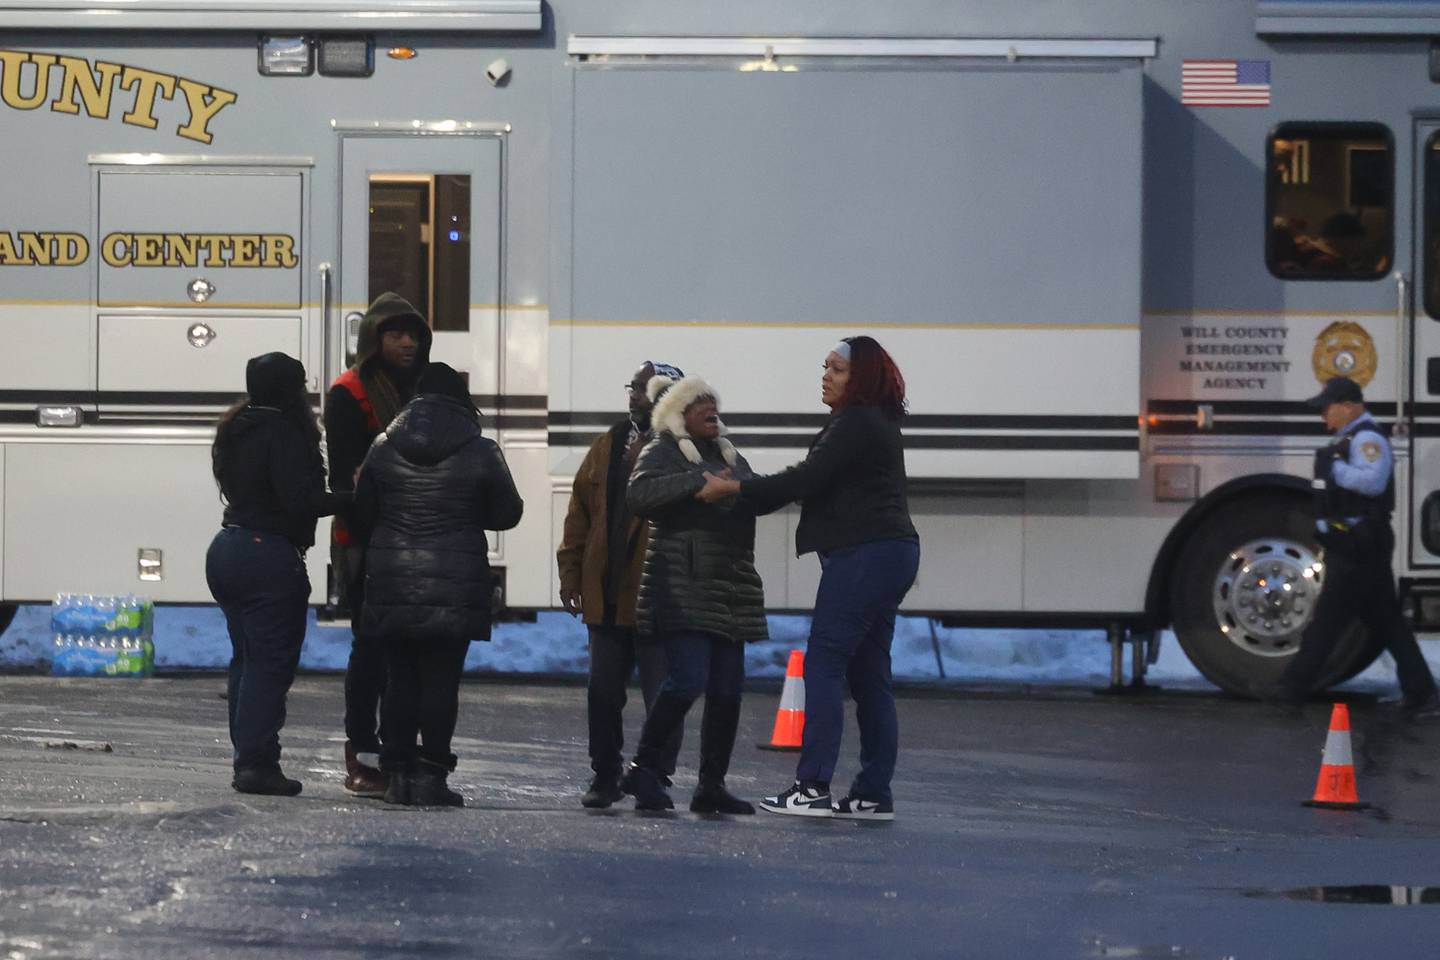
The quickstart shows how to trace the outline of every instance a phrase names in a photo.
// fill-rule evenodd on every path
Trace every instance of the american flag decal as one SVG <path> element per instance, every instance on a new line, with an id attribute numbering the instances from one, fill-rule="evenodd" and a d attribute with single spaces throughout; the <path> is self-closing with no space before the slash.
<path id="1" fill-rule="evenodd" d="M 1198 106 L 1263 107 L 1271 105 L 1270 60 L 1184 60 L 1182 67 L 1181 101 L 1183 105 Z"/>

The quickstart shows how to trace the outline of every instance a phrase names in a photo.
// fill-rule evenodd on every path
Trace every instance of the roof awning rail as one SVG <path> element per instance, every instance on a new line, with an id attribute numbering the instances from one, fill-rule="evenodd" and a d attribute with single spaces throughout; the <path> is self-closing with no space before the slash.
<path id="1" fill-rule="evenodd" d="M 566 51 L 572 56 L 657 57 L 662 56 L 707 57 L 895 57 L 1028 59 L 1041 58 L 1147 59 L 1156 56 L 1158 40 L 1154 38 L 977 38 L 707 37 L 570 36 Z"/>
<path id="2" fill-rule="evenodd" d="M 1264 36 L 1433 36 L 1440 34 L 1440 0 L 1258 0 L 1256 14 L 1256 34 Z"/>

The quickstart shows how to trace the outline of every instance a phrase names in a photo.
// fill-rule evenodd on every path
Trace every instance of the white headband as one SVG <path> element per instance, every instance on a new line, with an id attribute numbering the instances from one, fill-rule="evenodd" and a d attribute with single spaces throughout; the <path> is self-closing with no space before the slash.
<path id="1" fill-rule="evenodd" d="M 835 353 L 848 363 L 851 361 L 851 344 L 842 340 L 833 347 L 831 352 Z"/>

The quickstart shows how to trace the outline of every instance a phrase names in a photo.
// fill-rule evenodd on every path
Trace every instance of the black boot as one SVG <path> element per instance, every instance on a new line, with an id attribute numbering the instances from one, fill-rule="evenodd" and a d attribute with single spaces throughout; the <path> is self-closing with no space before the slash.
<path id="1" fill-rule="evenodd" d="M 295 796 L 301 793 L 302 785 L 299 781 L 285 777 L 278 764 L 236 768 L 231 786 L 238 792 L 260 795 L 287 796 Z"/>
<path id="2" fill-rule="evenodd" d="M 596 774 L 592 780 L 588 789 L 581 799 L 582 806 L 591 809 L 606 809 L 623 797 L 624 793 L 620 788 L 618 776 Z"/>
<path id="3" fill-rule="evenodd" d="M 654 771 L 633 763 L 627 770 L 621 781 L 621 789 L 635 798 L 635 809 L 639 811 L 657 811 L 673 809 L 674 803 L 665 788 L 660 776 Z"/>
<path id="4" fill-rule="evenodd" d="M 704 813 L 753 814 L 756 810 L 751 804 L 736 797 L 725 788 L 725 781 L 738 728 L 741 705 L 740 698 L 724 698 L 707 696 L 701 728 L 699 782 L 691 803 L 691 811 Z"/>
<path id="5" fill-rule="evenodd" d="M 417 806 L 447 806 L 464 807 L 464 796 L 448 788 L 447 781 L 449 770 L 443 765 L 421 758 L 416 765 L 410 779 L 409 804 Z"/>
<path id="6" fill-rule="evenodd" d="M 383 799 L 385 803 L 400 805 L 409 805 L 412 790 L 411 775 L 409 769 L 389 770 L 387 787 L 383 795 Z"/>

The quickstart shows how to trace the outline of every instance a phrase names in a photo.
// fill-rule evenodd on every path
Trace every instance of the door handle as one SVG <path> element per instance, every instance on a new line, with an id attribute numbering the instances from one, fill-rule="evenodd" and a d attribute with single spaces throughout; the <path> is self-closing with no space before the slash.
<path id="1" fill-rule="evenodd" d="M 1410 332 L 1410 279 L 1401 271 L 1395 271 L 1394 276 L 1397 292 L 1396 321 L 1396 418 L 1392 434 L 1397 437 L 1409 436 L 1410 431 L 1407 397 L 1410 379 L 1408 364 L 1409 353 L 1407 348 Z"/>
<path id="2" fill-rule="evenodd" d="M 332 268 L 330 262 L 322 262 L 318 267 L 318 279 L 321 316 L 322 350 L 321 361 L 323 381 L 318 392 L 323 394 L 335 379 L 334 360 L 336 351 L 332 332 L 331 279 Z"/>

